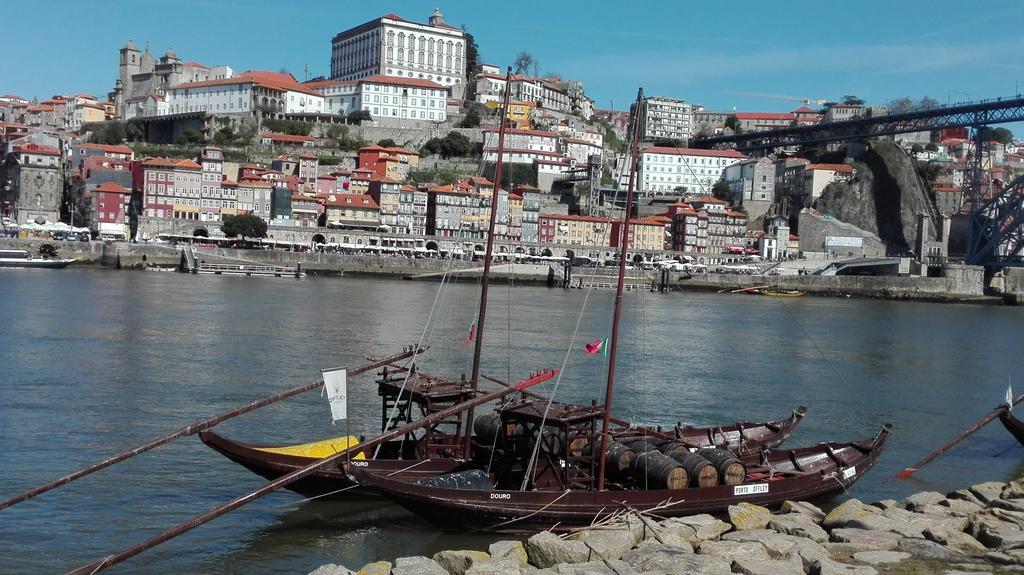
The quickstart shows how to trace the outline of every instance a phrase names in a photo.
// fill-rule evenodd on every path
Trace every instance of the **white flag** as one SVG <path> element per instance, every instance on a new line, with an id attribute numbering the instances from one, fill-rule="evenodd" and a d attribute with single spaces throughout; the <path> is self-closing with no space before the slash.
<path id="1" fill-rule="evenodd" d="M 326 394 L 330 404 L 332 417 L 333 421 L 343 420 L 347 418 L 347 369 L 343 368 L 338 369 L 322 370 Z"/>
<path id="2" fill-rule="evenodd" d="M 1013 405 L 1013 398 L 1012 387 L 1009 383 L 1006 393 L 1006 403 L 1010 411 L 1012 411 Z"/>

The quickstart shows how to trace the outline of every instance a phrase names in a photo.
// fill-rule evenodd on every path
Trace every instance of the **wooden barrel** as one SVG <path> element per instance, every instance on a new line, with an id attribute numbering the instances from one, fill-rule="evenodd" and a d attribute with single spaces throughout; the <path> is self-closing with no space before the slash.
<path id="1" fill-rule="evenodd" d="M 690 452 L 689 448 L 680 442 L 673 440 L 666 440 L 657 444 L 659 451 L 666 455 L 671 456 L 675 454 L 682 455 Z"/>
<path id="2" fill-rule="evenodd" d="M 688 477 L 684 468 L 675 460 L 656 451 L 652 451 L 638 454 L 635 459 L 633 470 L 634 479 L 638 487 L 642 489 L 684 489 L 688 483 Z"/>
<path id="3" fill-rule="evenodd" d="M 658 452 L 658 441 L 650 437 L 633 437 L 620 439 L 620 442 L 627 446 L 638 454 L 645 452 Z"/>
<path id="4" fill-rule="evenodd" d="M 713 487 L 718 485 L 719 481 L 719 473 L 713 464 L 703 457 L 693 452 L 687 451 L 683 453 L 672 452 L 668 455 L 681 464 L 686 471 L 690 479 L 690 487 Z"/>
<path id="5" fill-rule="evenodd" d="M 565 438 L 556 430 L 544 427 L 541 432 L 541 441 L 540 452 L 559 455 L 562 454 L 565 444 Z"/>
<path id="6" fill-rule="evenodd" d="M 491 412 L 483 414 L 475 418 L 473 429 L 479 442 L 486 445 L 499 444 L 504 444 L 504 425 L 503 427 L 499 414 Z"/>
<path id="7" fill-rule="evenodd" d="M 591 442 L 589 437 L 574 437 L 569 443 L 569 450 L 571 454 L 583 454 L 591 452 L 590 445 Z"/>
<path id="8" fill-rule="evenodd" d="M 715 448 L 698 449 L 697 454 L 706 459 L 714 465 L 718 472 L 720 483 L 726 485 L 737 485 L 743 483 L 746 477 L 746 470 L 744 465 L 734 455 L 727 451 Z"/>
<path id="9" fill-rule="evenodd" d="M 633 467 L 636 454 L 633 450 L 619 442 L 610 443 L 606 451 L 606 470 L 611 476 L 620 477 L 628 473 Z"/>

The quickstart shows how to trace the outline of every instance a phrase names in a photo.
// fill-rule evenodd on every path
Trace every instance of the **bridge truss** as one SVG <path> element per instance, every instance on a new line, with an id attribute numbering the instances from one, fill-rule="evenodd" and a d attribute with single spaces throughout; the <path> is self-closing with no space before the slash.
<path id="1" fill-rule="evenodd" d="M 690 146 L 709 149 L 736 149 L 740 151 L 768 154 L 773 149 L 830 142 L 851 141 L 908 133 L 967 127 L 973 129 L 974 151 L 973 173 L 969 179 L 970 185 L 966 195 L 971 210 L 965 263 L 997 268 L 1008 267 L 1024 267 L 1024 256 L 1020 255 L 1024 247 L 1024 183 L 1020 177 L 991 195 L 983 193 L 982 157 L 986 145 L 983 128 L 992 124 L 1024 121 L 1024 98 L 1019 94 L 1013 97 L 951 105 L 880 116 L 763 131 L 694 139 Z"/>

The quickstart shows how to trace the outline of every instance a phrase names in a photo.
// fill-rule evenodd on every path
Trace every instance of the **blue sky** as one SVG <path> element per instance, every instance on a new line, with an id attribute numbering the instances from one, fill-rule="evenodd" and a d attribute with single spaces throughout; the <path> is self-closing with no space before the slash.
<path id="1" fill-rule="evenodd" d="M 0 92 L 43 99 L 57 93 L 88 92 L 101 96 L 111 89 L 116 74 L 117 50 L 129 37 L 141 48 L 147 43 L 159 55 L 171 45 L 180 57 L 209 65 L 228 64 L 237 70 L 286 68 L 301 80 L 307 64 L 311 75 L 328 74 L 331 36 L 390 11 L 410 20 L 425 21 L 436 5 L 452 24 L 463 25 L 476 36 L 484 62 L 505 66 L 521 51 L 530 52 L 541 64 L 541 70 L 581 80 L 598 107 L 625 108 L 641 85 L 647 94 L 675 97 L 717 109 L 780 111 L 795 109 L 801 103 L 739 95 L 744 92 L 830 99 L 853 93 L 874 104 L 896 98 L 930 96 L 941 102 L 1004 96 L 1024 88 L 1024 36 L 1019 29 L 1024 2 L 998 0 L 970 3 L 960 1 L 835 3 L 829 2 L 658 2 L 608 3 L 525 0 L 506 4 L 502 15 L 496 1 L 372 2 L 237 0 L 95 0 L 87 3 L 51 0 L 40 15 L 37 2 L 5 2 L 3 56 L 0 60 Z"/>

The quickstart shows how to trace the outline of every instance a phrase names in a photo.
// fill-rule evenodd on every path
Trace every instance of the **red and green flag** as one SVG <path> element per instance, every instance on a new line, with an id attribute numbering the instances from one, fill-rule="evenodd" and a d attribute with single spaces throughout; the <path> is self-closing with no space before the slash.
<path id="1" fill-rule="evenodd" d="M 602 338 L 586 344 L 584 348 L 585 355 L 600 355 L 604 356 L 607 355 L 607 345 L 608 341 L 607 338 Z"/>
<path id="2" fill-rule="evenodd" d="M 476 334 L 478 325 L 478 312 L 474 317 L 469 326 L 468 334 L 465 340 L 465 344 L 466 343 L 472 342 Z"/>

